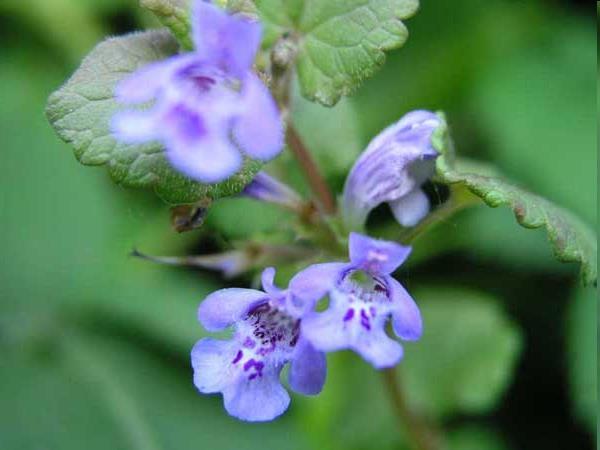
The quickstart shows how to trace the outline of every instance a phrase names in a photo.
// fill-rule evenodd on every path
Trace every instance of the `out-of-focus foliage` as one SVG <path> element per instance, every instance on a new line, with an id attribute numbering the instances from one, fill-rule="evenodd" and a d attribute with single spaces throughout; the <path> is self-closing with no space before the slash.
<path id="1" fill-rule="evenodd" d="M 81 168 L 44 120 L 44 99 L 72 73 L 84 55 L 105 35 L 156 22 L 132 0 L 38 0 L 34 2 L 0 1 L 0 35 L 4 39 L 0 57 L 2 162 L 0 205 L 2 260 L 0 264 L 0 394 L 0 448 L 200 448 L 405 449 L 405 431 L 398 428 L 379 374 L 354 355 L 343 353 L 330 356 L 329 377 L 324 393 L 316 398 L 294 398 L 289 416 L 272 424 L 248 426 L 227 417 L 219 399 L 197 395 L 192 387 L 188 351 L 203 332 L 196 321 L 196 307 L 205 294 L 225 283 L 214 275 L 148 264 L 126 256 L 134 246 L 154 255 L 212 252 L 221 241 L 204 238 L 215 230 L 225 241 L 276 234 L 288 216 L 250 200 L 221 200 L 210 210 L 204 230 L 180 236 L 169 228 L 167 208 L 148 193 L 127 191 L 111 184 L 103 170 Z M 596 376 L 596 290 L 577 288 L 576 268 L 553 261 L 544 233 L 520 229 L 509 212 L 481 207 L 453 217 L 417 241 L 414 252 L 421 255 L 399 278 L 423 305 L 426 333 L 423 341 L 409 344 L 400 372 L 408 387 L 408 398 L 425 413 L 440 417 L 451 450 L 531 448 L 538 440 L 529 426 L 539 418 L 522 405 L 532 404 L 557 426 L 543 427 L 550 448 L 592 448 L 584 430 L 594 431 Z M 331 110 L 296 99 L 292 117 L 338 192 L 352 160 L 378 131 L 414 107 L 446 110 L 460 154 L 498 164 L 503 173 L 560 205 L 574 210 L 591 226 L 597 222 L 594 79 L 595 23 L 564 3 L 462 0 L 454 2 L 423 2 L 420 12 L 408 22 L 411 36 L 404 48 L 388 54 L 386 65 L 354 94 Z M 307 190 L 286 153 L 269 168 L 290 177 L 300 192 Z M 531 398 L 526 383 L 547 383 L 558 388 L 549 398 Z M 531 348 L 532 337 L 541 335 L 554 344 Z M 468 288 L 463 295 L 429 286 L 434 285 Z M 377 219 L 386 220 L 390 215 L 383 209 Z M 569 312 L 548 322 L 559 310 Z"/>
<path id="2" fill-rule="evenodd" d="M 494 408 L 512 380 L 512 374 L 522 345 L 520 331 L 505 315 L 497 300 L 479 292 L 445 286 L 438 286 L 425 289 L 413 289 L 413 295 L 418 299 L 427 328 L 419 345 L 410 345 L 406 352 L 406 364 L 400 372 L 404 377 L 408 397 L 418 409 L 431 416 L 450 416 L 457 413 L 472 414 L 488 412 Z"/>
<path id="3" fill-rule="evenodd" d="M 567 345 L 568 352 L 566 361 L 568 365 L 571 384 L 571 393 L 574 403 L 574 409 L 577 417 L 587 425 L 590 430 L 595 430 L 597 419 L 597 378 L 598 364 L 597 353 L 598 331 L 598 320 L 597 293 L 595 289 L 578 287 L 572 296 L 567 319 Z"/>

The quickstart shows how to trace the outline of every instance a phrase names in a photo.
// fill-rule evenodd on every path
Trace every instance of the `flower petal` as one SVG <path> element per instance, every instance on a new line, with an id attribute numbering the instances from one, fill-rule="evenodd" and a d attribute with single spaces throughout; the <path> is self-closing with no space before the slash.
<path id="1" fill-rule="evenodd" d="M 132 144 L 145 142 L 161 138 L 160 129 L 160 116 L 155 109 L 145 111 L 135 110 L 122 111 L 115 114 L 112 118 L 110 127 L 113 135 L 116 139 L 123 142 Z"/>
<path id="2" fill-rule="evenodd" d="M 407 258 L 413 249 L 409 246 L 403 246 L 394 242 L 375 239 L 358 233 L 352 232 L 349 238 L 349 252 L 352 265 L 373 274 L 389 274 L 398 268 Z"/>
<path id="3" fill-rule="evenodd" d="M 301 310 L 305 312 L 310 311 L 318 301 L 326 295 L 335 285 L 345 270 L 350 267 L 347 263 L 333 262 L 312 265 L 298 273 L 292 278 L 289 284 L 289 291 L 293 302 L 298 303 L 296 306 Z"/>
<path id="4" fill-rule="evenodd" d="M 119 102 L 128 103 L 141 103 L 149 101 L 156 97 L 158 92 L 169 85 L 170 79 L 174 72 L 183 66 L 192 62 L 195 58 L 188 54 L 174 56 L 164 60 L 152 63 L 142 67 L 130 75 L 127 76 L 117 83 L 115 90 L 115 97 Z"/>
<path id="5" fill-rule="evenodd" d="M 387 128 L 372 140 L 365 151 L 358 158 L 347 177 L 342 198 L 342 212 L 345 222 L 351 229 L 358 230 L 363 228 L 370 211 L 381 203 L 395 200 L 420 187 L 433 173 L 435 164 L 434 158 L 438 155 L 431 143 L 431 135 L 440 123 L 440 119 L 433 113 L 426 111 L 415 111 L 406 115 L 396 123 Z"/>
<path id="6" fill-rule="evenodd" d="M 231 361 L 235 351 L 235 343 L 231 341 L 226 341 L 209 338 L 204 338 L 196 343 L 192 350 L 191 355 L 192 366 L 194 371 L 194 383 L 198 390 L 203 393 L 213 393 L 220 392 L 227 386 L 234 381 L 232 378 L 234 375 L 231 369 Z"/>
<path id="7" fill-rule="evenodd" d="M 276 179 L 265 172 L 261 170 L 254 178 L 244 189 L 242 194 L 248 197 L 263 201 L 285 206 L 297 211 L 302 208 L 302 199 L 299 194 L 287 185 Z"/>
<path id="8" fill-rule="evenodd" d="M 268 300 L 267 294 L 261 291 L 251 289 L 235 288 L 228 288 L 219 290 L 209 295 L 200 305 L 198 311 L 198 319 L 203 326 L 209 331 L 221 331 L 244 317 L 253 307 Z"/>
<path id="9" fill-rule="evenodd" d="M 375 368 L 380 369 L 392 367 L 399 362 L 403 355 L 403 350 L 401 345 L 397 342 L 391 339 L 385 334 L 384 330 L 373 329 L 371 332 L 364 332 L 357 338 L 352 347 L 357 352 L 367 361 L 372 364 Z"/>
<path id="10" fill-rule="evenodd" d="M 404 196 L 389 202 L 392 212 L 398 223 L 404 226 L 409 227 L 414 226 L 420 222 L 428 213 L 430 208 L 430 204 L 429 200 L 425 194 L 421 189 L 415 189 Z"/>
<path id="11" fill-rule="evenodd" d="M 197 0 L 194 4 L 192 21 L 193 27 L 193 38 L 195 46 L 195 52 L 199 57 L 212 63 L 236 77 L 241 78 L 251 67 L 260 44 L 261 38 L 261 27 L 259 22 L 255 22 L 241 16 L 233 16 L 213 4 Z"/>
<path id="12" fill-rule="evenodd" d="M 290 386 L 295 392 L 307 395 L 316 395 L 321 391 L 324 385 L 326 376 L 326 359 L 325 354 L 316 350 L 306 339 L 300 339 L 297 345 L 296 352 L 294 358 L 290 364 L 289 376 L 288 377 Z"/>
<path id="13" fill-rule="evenodd" d="M 317 313 L 311 313 L 305 316 L 301 322 L 301 335 L 318 350 L 328 352 L 340 350 L 349 348 L 353 341 L 353 335 L 352 331 L 345 321 L 347 309 L 343 302 L 338 300 L 338 297 L 333 290 L 329 307 L 326 311 Z"/>
<path id="14" fill-rule="evenodd" d="M 250 157 L 266 161 L 271 159 L 281 152 L 283 148 L 283 128 L 281 118 L 276 104 L 268 89 L 256 75 L 249 73 L 244 80 L 241 93 L 242 111 L 234 127 L 234 136 L 240 146 Z"/>
<path id="15" fill-rule="evenodd" d="M 417 340 L 421 337 L 423 327 L 421 315 L 418 307 L 410 295 L 399 282 L 389 276 L 387 282 L 391 289 L 391 299 L 394 306 L 392 313 L 392 318 L 393 330 L 397 336 L 404 340 L 412 341 Z"/>
<path id="16" fill-rule="evenodd" d="M 272 267 L 268 267 L 263 270 L 261 277 L 261 283 L 264 291 L 271 296 L 275 296 L 280 295 L 282 291 L 275 285 L 274 280 L 276 272 L 276 269 Z"/>
<path id="17" fill-rule="evenodd" d="M 175 168 L 194 180 L 204 183 L 214 183 L 222 181 L 228 178 L 239 170 L 242 164 L 242 156 L 225 135 L 218 130 L 213 131 L 202 129 L 201 123 L 195 123 L 182 116 L 174 120 L 181 121 L 169 136 L 167 142 L 167 150 L 166 155 L 169 161 Z"/>
<path id="18" fill-rule="evenodd" d="M 225 408 L 230 415 L 239 419 L 247 421 L 268 421 L 272 420 L 283 413 L 288 408 L 290 401 L 290 397 L 286 390 L 283 388 L 279 379 L 279 369 L 264 374 L 263 376 L 250 380 L 246 377 L 240 377 L 238 382 L 227 387 L 223 392 L 224 402 Z"/>

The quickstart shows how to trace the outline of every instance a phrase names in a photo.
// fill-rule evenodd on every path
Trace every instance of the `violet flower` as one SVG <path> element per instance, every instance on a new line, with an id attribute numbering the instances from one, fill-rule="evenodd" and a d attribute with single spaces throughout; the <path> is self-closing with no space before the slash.
<path id="1" fill-rule="evenodd" d="M 304 206 L 302 199 L 299 194 L 287 185 L 261 170 L 254 178 L 242 191 L 242 195 L 261 201 L 272 203 L 288 208 L 295 211 L 301 211 Z"/>
<path id="2" fill-rule="evenodd" d="M 265 161 L 274 157 L 283 149 L 283 131 L 278 109 L 267 88 L 250 69 L 261 41 L 261 25 L 242 16 L 231 16 L 213 4 L 197 0 L 193 7 L 192 21 L 195 50 L 147 65 L 123 80 L 116 86 L 116 96 L 119 101 L 130 104 L 153 101 L 151 108 L 125 111 L 116 114 L 112 123 L 113 133 L 118 140 L 128 143 L 143 143 L 149 141 L 159 141 L 164 144 L 167 158 L 173 167 L 195 180 L 206 183 L 219 182 L 231 176 L 241 168 L 244 154 L 252 158 Z"/>
<path id="3" fill-rule="evenodd" d="M 407 114 L 396 123 L 387 128 L 374 138 L 355 163 L 346 180 L 343 194 L 342 211 L 345 222 L 350 229 L 359 230 L 363 228 L 370 211 L 383 202 L 388 202 L 397 221 L 404 226 L 414 226 L 428 214 L 430 205 L 426 195 L 421 189 L 422 184 L 434 174 L 435 166 L 435 159 L 438 155 L 431 142 L 431 134 L 441 124 L 438 115 L 428 111 L 418 110 Z"/>
<path id="4" fill-rule="evenodd" d="M 263 272 L 262 281 L 265 292 L 256 290 L 232 288 L 219 290 L 210 295 L 201 303 L 198 313 L 199 320 L 208 331 L 221 331 L 233 325 L 235 330 L 232 340 L 202 339 L 194 347 L 191 354 L 195 385 L 201 393 L 222 393 L 225 408 L 230 415 L 246 421 L 266 421 L 274 419 L 286 410 L 290 401 L 289 394 L 280 383 L 280 372 L 286 363 L 290 362 L 289 379 L 290 388 L 302 394 L 313 395 L 319 393 L 323 386 L 326 374 L 325 354 L 314 349 L 300 334 L 301 319 L 298 313 L 302 311 L 296 307 L 288 307 L 290 300 L 288 293 L 274 286 L 273 281 L 275 270 L 270 267 Z"/>
<path id="5" fill-rule="evenodd" d="M 302 320 L 301 329 L 302 336 L 318 350 L 328 352 L 351 348 L 376 368 L 385 368 L 393 366 L 399 362 L 403 354 L 402 346 L 386 334 L 385 325 L 391 315 L 393 332 L 401 339 L 410 341 L 419 339 L 422 333 L 422 320 L 418 307 L 400 283 L 391 276 L 392 272 L 403 263 L 412 249 L 392 242 L 373 239 L 357 233 L 351 233 L 349 242 L 350 262 L 316 264 L 299 273 L 291 280 L 289 288 L 293 295 L 306 304 L 316 301 L 328 295 L 330 302 L 325 312 L 314 312 L 306 314 Z"/>

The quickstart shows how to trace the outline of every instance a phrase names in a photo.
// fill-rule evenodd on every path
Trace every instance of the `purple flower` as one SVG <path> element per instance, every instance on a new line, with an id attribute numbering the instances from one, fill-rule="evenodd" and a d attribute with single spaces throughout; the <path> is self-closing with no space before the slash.
<path id="1" fill-rule="evenodd" d="M 290 362 L 289 383 L 294 391 L 309 395 L 317 394 L 323 388 L 326 372 L 325 355 L 312 347 L 300 334 L 301 320 L 296 307 L 289 308 L 290 297 L 287 291 L 280 290 L 273 285 L 274 269 L 268 268 L 263 273 L 263 291 L 233 288 L 220 290 L 210 295 L 201 303 L 198 313 L 199 320 L 208 331 L 221 331 L 232 325 L 236 328 L 232 340 L 202 339 L 194 347 L 191 354 L 194 373 L 194 383 L 201 393 L 222 393 L 226 410 L 229 414 L 242 420 L 253 421 L 266 421 L 274 419 L 286 410 L 290 401 L 289 395 L 280 383 L 280 372 L 286 363 Z"/>
<path id="2" fill-rule="evenodd" d="M 314 265 L 297 274 L 291 281 L 289 288 L 292 294 L 308 305 L 328 294 L 330 302 L 326 311 L 308 313 L 302 318 L 301 333 L 316 349 L 327 352 L 345 349 L 352 349 L 377 368 L 388 368 L 398 363 L 403 353 L 401 345 L 386 334 L 385 325 L 391 315 L 394 333 L 403 340 L 418 340 L 422 333 L 422 321 L 418 307 L 400 283 L 390 275 L 410 254 L 411 248 L 391 242 L 373 239 L 357 233 L 351 233 L 349 245 L 350 263 L 327 263 Z"/>
<path id="3" fill-rule="evenodd" d="M 143 103 L 154 101 L 150 108 L 125 111 L 116 114 L 112 123 L 113 133 L 118 140 L 129 143 L 140 143 L 158 140 L 164 144 L 167 158 L 175 168 L 195 180 L 207 183 L 219 182 L 231 176 L 241 168 L 244 154 L 252 158 L 266 161 L 276 156 L 283 148 L 283 131 L 278 109 L 267 88 L 250 69 L 261 40 L 261 24 L 239 16 L 231 16 L 214 5 L 198 0 L 194 3 L 192 22 L 195 51 L 174 56 L 165 60 L 147 65 L 123 80 L 116 86 L 116 98 L 123 103 Z"/>
<path id="4" fill-rule="evenodd" d="M 241 194 L 251 198 L 262 201 L 277 204 L 296 211 L 301 211 L 304 205 L 299 194 L 290 187 L 264 172 L 260 171 L 255 177 L 245 188 Z"/>
<path id="5" fill-rule="evenodd" d="M 344 188 L 342 205 L 344 220 L 350 229 L 358 230 L 362 229 L 371 210 L 383 202 L 388 202 L 397 221 L 404 226 L 414 226 L 429 212 L 430 204 L 425 194 L 421 189 L 421 185 L 434 174 L 435 166 L 435 158 L 439 155 L 432 146 L 431 139 L 432 132 L 441 124 L 438 115 L 428 111 L 418 110 L 407 114 L 396 123 L 388 127 L 373 139 L 355 163 L 348 176 Z"/>

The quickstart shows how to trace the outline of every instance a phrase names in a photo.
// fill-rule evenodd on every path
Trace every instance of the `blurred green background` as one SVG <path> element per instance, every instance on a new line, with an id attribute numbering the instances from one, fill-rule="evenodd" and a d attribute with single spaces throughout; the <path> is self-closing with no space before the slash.
<path id="1" fill-rule="evenodd" d="M 196 307 L 205 294 L 226 283 L 213 273 L 157 266 L 127 256 L 134 246 L 153 254 L 203 253 L 216 250 L 219 244 L 280 228 L 281 212 L 239 198 L 221 201 L 210 211 L 207 226 L 197 232 L 177 236 L 170 228 L 167 208 L 149 193 L 126 191 L 113 185 L 103 169 L 81 167 L 46 122 L 43 112 L 46 97 L 71 74 L 84 54 L 103 37 L 157 24 L 131 0 L 3 0 L 0 4 L 0 134 L 2 143 L 0 301 L 0 448 L 9 450 L 128 449 L 406 449 L 405 431 L 396 424 L 380 375 L 353 354 L 332 355 L 326 390 L 318 398 L 295 398 L 288 414 L 273 423 L 249 425 L 228 418 L 218 397 L 198 396 L 192 384 L 188 356 L 192 344 L 204 334 L 196 320 Z M 595 289 L 579 287 L 576 267 L 554 262 L 543 232 L 519 229 L 509 211 L 480 208 L 455 216 L 417 243 L 438 248 L 399 275 L 423 309 L 426 331 L 422 342 L 409 345 L 400 370 L 412 406 L 442 426 L 451 450 L 556 449 L 592 449 L 596 428 L 597 314 Z M 337 189 L 356 156 L 380 129 L 414 107 L 446 110 L 461 154 L 497 163 L 508 176 L 576 212 L 593 227 L 597 222 L 596 98 L 596 25 L 591 3 L 558 1 L 461 0 L 450 2 L 423 1 L 421 11 L 407 23 L 412 36 L 404 48 L 390 54 L 387 65 L 355 95 L 329 110 L 298 99 L 293 118 Z M 234 281 L 240 286 L 251 280 L 243 278 Z"/>

